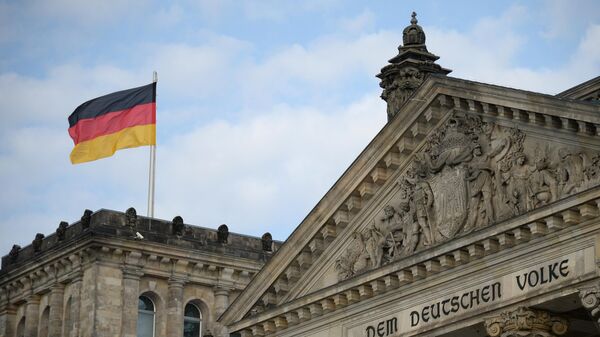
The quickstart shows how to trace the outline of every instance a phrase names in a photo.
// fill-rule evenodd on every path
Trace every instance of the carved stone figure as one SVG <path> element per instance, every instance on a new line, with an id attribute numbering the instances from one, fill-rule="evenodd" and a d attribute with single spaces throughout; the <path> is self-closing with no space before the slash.
<path id="1" fill-rule="evenodd" d="M 219 226 L 217 232 L 217 242 L 223 244 L 228 242 L 228 237 L 229 233 L 228 226 L 224 224 L 223 224 Z"/>
<path id="2" fill-rule="evenodd" d="M 12 263 L 16 262 L 16 261 L 21 250 L 22 249 L 21 246 L 14 244 L 8 255 L 9 257 L 10 262 Z"/>
<path id="3" fill-rule="evenodd" d="M 584 169 L 584 173 L 588 184 L 592 184 L 588 187 L 590 187 L 595 183 L 596 183 L 600 182 L 600 153 L 598 153 L 591 157 L 590 161 L 586 166 Z"/>
<path id="4" fill-rule="evenodd" d="M 132 230 L 136 228 L 137 220 L 137 213 L 135 209 L 136 208 L 131 207 L 126 210 L 125 215 L 125 226 L 126 226 Z"/>
<path id="5" fill-rule="evenodd" d="M 34 250 L 34 252 L 41 252 L 42 248 L 43 240 L 45 236 L 41 233 L 37 233 L 34 240 L 32 242 L 32 246 Z"/>
<path id="6" fill-rule="evenodd" d="M 360 232 L 353 232 L 352 240 L 346 252 L 336 261 L 335 268 L 338 273 L 340 280 L 346 279 L 359 273 L 369 267 L 368 260 L 368 255 L 365 248 L 365 240 Z"/>
<path id="7" fill-rule="evenodd" d="M 507 192 L 509 204 L 513 212 L 513 215 L 518 215 L 530 210 L 533 209 L 534 205 L 532 197 L 533 195 L 529 181 L 530 176 L 534 172 L 535 168 L 526 163 L 526 155 L 522 152 L 518 152 L 514 158 L 514 164 L 510 171 L 505 176 L 508 186 Z"/>
<path id="8" fill-rule="evenodd" d="M 558 195 L 558 184 L 554 172 L 550 168 L 545 152 L 539 152 L 535 162 L 535 171 L 531 174 L 530 181 L 533 203 L 533 207 L 536 207 L 547 204 L 555 200 Z"/>
<path id="9" fill-rule="evenodd" d="M 415 205 L 416 217 L 419 225 L 424 236 L 424 240 L 423 244 L 426 246 L 430 245 L 434 243 L 433 234 L 430 221 L 430 216 L 432 209 L 434 199 L 434 195 L 429 185 L 426 180 L 427 174 L 425 166 L 417 163 L 417 170 L 416 172 L 417 178 L 415 182 L 414 193 L 413 197 Z"/>
<path id="10" fill-rule="evenodd" d="M 384 208 L 386 217 L 391 225 L 388 232 L 386 234 L 384 252 L 384 260 L 389 261 L 411 254 L 416 248 L 419 242 L 420 227 L 415 218 L 415 213 L 411 208 L 408 200 L 403 200 L 400 204 L 397 212 L 393 207 L 388 205 Z M 394 221 L 389 221 L 391 218 Z"/>
<path id="11" fill-rule="evenodd" d="M 364 242 L 365 250 L 368 255 L 371 267 L 376 268 L 380 266 L 382 262 L 383 254 L 383 244 L 385 240 L 385 236 L 383 232 L 379 229 L 373 226 L 363 231 L 362 235 Z"/>
<path id="12" fill-rule="evenodd" d="M 272 250 L 273 241 L 272 236 L 269 232 L 267 232 L 261 237 L 262 245 L 262 250 L 265 251 L 271 252 Z"/>
<path id="13" fill-rule="evenodd" d="M 56 233 L 58 241 L 63 241 L 65 238 L 66 234 L 66 230 L 68 226 L 68 223 L 63 221 L 61 221 L 56 231 Z"/>
<path id="14" fill-rule="evenodd" d="M 566 195 L 578 190 L 585 178 L 584 171 L 585 165 L 589 160 L 584 152 L 573 153 L 565 148 L 561 148 L 558 153 L 560 161 L 559 164 L 559 173 L 561 194 Z"/>
<path id="15" fill-rule="evenodd" d="M 600 153 L 593 153 L 589 150 L 564 148 L 558 153 L 550 151 L 544 140 L 526 137 L 525 133 L 516 128 L 497 125 L 483 121 L 481 117 L 459 111 L 450 116 L 445 124 L 429 135 L 425 142 L 413 156 L 413 161 L 397 180 L 398 190 L 389 203 L 384 206 L 367 227 L 360 232 L 355 233 L 349 248 L 336 262 L 336 267 L 342 279 L 406 256 L 419 249 L 423 249 L 471 231 L 480 229 L 555 201 L 562 197 L 600 184 Z"/>
<path id="16" fill-rule="evenodd" d="M 83 214 L 80 221 L 82 226 L 82 230 L 83 228 L 84 230 L 89 228 L 91 221 L 91 217 L 93 213 L 91 210 L 87 209 L 86 209 Z"/>
<path id="17" fill-rule="evenodd" d="M 568 329 L 568 321 L 561 317 L 552 314 L 546 311 L 529 309 L 530 308 L 520 307 L 515 310 L 502 312 L 500 315 L 486 320 L 485 325 L 487 333 L 491 337 L 549 337 L 564 335 Z"/>
<path id="18" fill-rule="evenodd" d="M 488 155 L 483 155 L 481 146 L 477 145 L 473 150 L 473 160 L 467 165 L 468 173 L 466 179 L 468 182 L 468 194 L 470 198 L 468 206 L 469 213 L 465 227 L 466 232 L 473 230 L 476 226 L 476 222 L 480 217 L 480 226 L 486 226 L 495 221 L 495 216 L 492 198 L 493 190 L 493 181 L 492 176 L 494 172 L 488 164 Z M 478 211 L 480 207 L 483 212 Z"/>

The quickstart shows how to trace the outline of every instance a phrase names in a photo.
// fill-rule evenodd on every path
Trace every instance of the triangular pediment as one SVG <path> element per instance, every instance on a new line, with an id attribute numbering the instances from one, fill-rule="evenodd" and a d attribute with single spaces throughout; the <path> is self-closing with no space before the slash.
<path id="1" fill-rule="evenodd" d="M 285 303 L 298 304 L 306 297 L 323 292 L 331 292 L 334 287 L 351 282 L 360 275 L 376 273 L 379 268 L 526 213 L 600 184 L 600 107 L 550 96 L 432 75 L 401 109 L 396 118 L 386 125 L 292 234 L 288 240 L 220 319 L 226 324 L 236 323 L 235 328 L 246 328 L 245 323 L 268 318 L 272 309 Z M 324 301 L 319 311 L 327 306 Z"/>

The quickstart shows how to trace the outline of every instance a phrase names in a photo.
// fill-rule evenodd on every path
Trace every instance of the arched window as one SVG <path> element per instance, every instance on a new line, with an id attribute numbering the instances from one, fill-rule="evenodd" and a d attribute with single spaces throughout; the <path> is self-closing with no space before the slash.
<path id="1" fill-rule="evenodd" d="M 41 337 L 47 337 L 48 335 L 49 321 L 49 310 L 50 310 L 49 306 L 46 306 L 40 318 L 38 329 L 39 329 L 38 336 Z"/>
<path id="2" fill-rule="evenodd" d="M 24 330 L 26 317 L 22 317 L 19 322 L 17 326 L 16 332 L 16 336 L 19 337 L 24 337 Z"/>
<path id="3" fill-rule="evenodd" d="M 197 306 L 189 302 L 185 307 L 184 314 L 184 318 L 183 337 L 202 337 L 202 317 L 201 312 Z"/>
<path id="4" fill-rule="evenodd" d="M 138 302 L 138 310 L 137 333 L 137 337 L 154 337 L 155 308 L 153 303 L 147 296 L 140 296 Z"/>
<path id="5" fill-rule="evenodd" d="M 67 337 L 71 336 L 72 326 L 71 315 L 72 305 L 72 301 L 71 297 L 69 297 L 64 308 L 63 321 L 63 332 L 62 337 Z"/>

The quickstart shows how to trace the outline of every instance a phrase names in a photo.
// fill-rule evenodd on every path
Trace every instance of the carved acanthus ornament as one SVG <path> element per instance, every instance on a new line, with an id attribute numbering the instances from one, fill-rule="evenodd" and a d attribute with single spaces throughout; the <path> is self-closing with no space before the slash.
<path id="1" fill-rule="evenodd" d="M 483 120 L 478 116 L 455 112 L 444 125 L 429 137 L 410 165 L 397 181 L 399 190 L 392 199 L 365 228 L 354 233 L 352 242 L 347 250 L 336 262 L 336 269 L 341 280 L 412 254 L 416 251 L 432 246 L 519 215 L 578 192 L 600 184 L 600 153 L 561 146 L 549 148 L 543 141 L 528 137 L 519 129 L 500 126 Z"/>
<path id="2" fill-rule="evenodd" d="M 561 317 L 553 315 L 547 311 L 528 309 L 530 308 L 520 307 L 517 310 L 502 312 L 499 316 L 488 319 L 485 322 L 486 331 L 490 337 L 551 337 L 564 335 L 568 329 L 568 321 Z"/>

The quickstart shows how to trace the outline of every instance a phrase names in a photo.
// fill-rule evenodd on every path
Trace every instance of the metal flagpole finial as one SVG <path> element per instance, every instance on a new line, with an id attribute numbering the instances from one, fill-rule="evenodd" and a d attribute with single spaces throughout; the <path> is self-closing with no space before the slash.
<path id="1" fill-rule="evenodd" d="M 158 80 L 157 71 L 153 71 L 153 82 L 155 82 L 155 84 Z"/>

